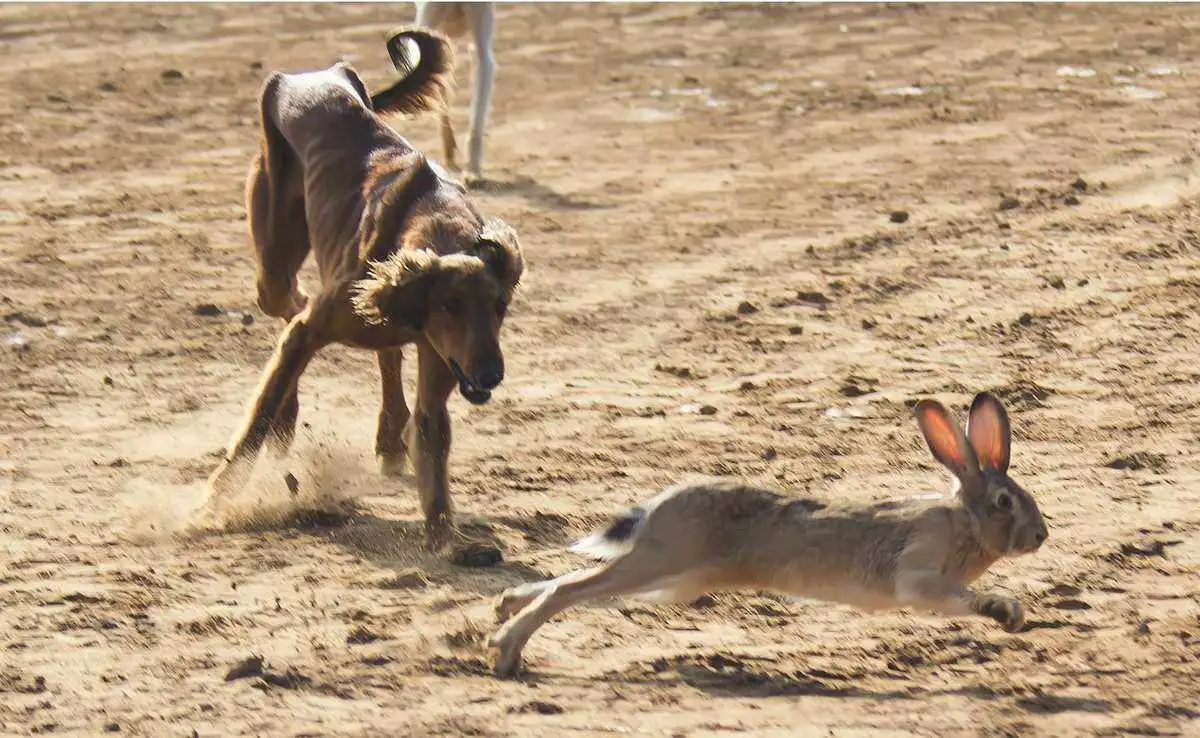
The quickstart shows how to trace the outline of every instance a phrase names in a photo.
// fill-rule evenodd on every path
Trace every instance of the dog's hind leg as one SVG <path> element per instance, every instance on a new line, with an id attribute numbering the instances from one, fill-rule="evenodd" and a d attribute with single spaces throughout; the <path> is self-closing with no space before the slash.
<path id="1" fill-rule="evenodd" d="M 307 303 L 307 297 L 299 287 L 297 275 L 311 248 L 305 214 L 302 174 L 289 145 L 272 121 L 270 111 L 276 103 L 281 78 L 273 75 L 265 85 L 261 100 L 263 141 L 262 150 L 252 161 L 246 184 L 247 219 L 257 258 L 256 278 L 258 306 L 268 315 L 289 321 L 302 311 Z"/>
<path id="2" fill-rule="evenodd" d="M 412 416 L 405 431 L 405 441 L 414 469 L 419 494 L 431 545 L 437 546 L 451 529 L 452 509 L 448 485 L 448 459 L 451 443 L 450 417 L 445 403 L 456 386 L 455 377 L 440 355 L 427 343 L 419 343 L 418 348 L 418 394 Z"/>
<path id="3" fill-rule="evenodd" d="M 447 109 L 440 114 L 440 131 L 446 166 L 451 170 L 458 170 L 457 157 L 457 145 L 449 112 Z"/>
<path id="4" fill-rule="evenodd" d="M 466 29 L 468 11 L 464 11 L 463 4 L 450 2 L 418 2 L 415 23 L 420 26 L 436 29 L 453 38 L 462 34 Z M 447 97 L 444 101 L 444 107 L 440 115 L 440 132 L 446 167 L 452 170 L 457 170 L 457 146 L 449 112 L 450 99 L 448 90 Z"/>
<path id="5" fill-rule="evenodd" d="M 258 304 L 265 314 L 291 321 L 307 305 L 307 297 L 299 287 L 297 275 L 310 250 L 310 246 L 302 199 L 297 193 L 284 191 L 275 193 L 278 199 L 287 198 L 291 207 L 283 208 L 284 213 L 275 213 L 270 204 L 272 181 L 265 162 L 268 156 L 261 154 L 255 157 L 247 182 L 247 210 L 250 230 L 257 258 L 256 281 Z M 277 201 L 273 208 L 280 208 Z"/>
<path id="6" fill-rule="evenodd" d="M 234 436 L 224 458 L 209 480 L 212 498 L 219 498 L 236 488 L 246 480 L 273 424 L 296 394 L 298 379 L 313 356 L 325 344 L 312 324 L 312 310 L 307 310 L 290 322 L 280 338 L 273 355 L 263 372 L 258 389 L 248 408 L 243 425 Z"/>
<path id="7" fill-rule="evenodd" d="M 381 471 L 386 476 L 402 476 L 406 466 L 406 452 L 404 440 L 404 433 L 410 418 L 410 413 L 404 394 L 401 378 L 402 352 L 400 348 L 380 350 L 377 354 L 381 378 L 382 398 L 375 448 Z"/>

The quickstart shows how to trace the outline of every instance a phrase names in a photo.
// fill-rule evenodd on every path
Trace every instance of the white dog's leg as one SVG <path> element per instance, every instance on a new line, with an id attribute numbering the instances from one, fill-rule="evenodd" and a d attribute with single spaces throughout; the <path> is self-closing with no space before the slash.
<path id="1" fill-rule="evenodd" d="M 496 69 L 492 45 L 494 24 L 494 8 L 492 3 L 477 3 L 467 6 L 467 13 L 476 51 L 475 87 L 471 105 L 470 118 L 468 174 L 479 178 L 482 174 L 483 144 L 485 130 L 490 108 L 490 102 Z"/>

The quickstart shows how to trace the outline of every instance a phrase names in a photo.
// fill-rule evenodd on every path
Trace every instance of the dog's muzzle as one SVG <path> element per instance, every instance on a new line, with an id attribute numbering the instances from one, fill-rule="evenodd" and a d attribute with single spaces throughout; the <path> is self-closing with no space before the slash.
<path id="1" fill-rule="evenodd" d="M 499 384 L 499 380 L 493 381 L 493 377 L 489 376 L 486 381 L 490 383 L 491 387 L 486 388 L 465 373 L 457 362 L 451 358 L 448 362 L 455 377 L 458 381 L 460 394 L 471 403 L 477 405 L 483 405 L 491 399 L 491 389 Z"/>

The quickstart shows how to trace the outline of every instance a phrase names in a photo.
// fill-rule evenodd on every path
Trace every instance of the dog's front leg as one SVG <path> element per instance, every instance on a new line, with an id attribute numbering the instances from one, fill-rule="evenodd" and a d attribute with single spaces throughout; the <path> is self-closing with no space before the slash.
<path id="1" fill-rule="evenodd" d="M 404 395 L 401 373 L 402 361 L 402 349 L 396 348 L 378 351 L 378 362 L 381 378 L 382 399 L 376 438 L 376 453 L 382 473 L 386 476 L 401 476 L 405 470 L 406 454 L 403 436 L 409 422 L 410 414 Z"/>
<path id="2" fill-rule="evenodd" d="M 418 345 L 418 394 L 413 412 L 405 432 L 405 441 L 414 470 L 431 547 L 439 545 L 450 531 L 452 522 L 452 509 L 448 486 L 448 459 L 451 443 L 451 432 L 447 401 L 456 384 L 453 373 L 436 351 L 425 342 Z"/>
<path id="3" fill-rule="evenodd" d="M 253 462 L 278 416 L 290 410 L 289 401 L 296 396 L 296 388 L 299 377 L 313 356 L 322 345 L 313 326 L 312 311 L 306 310 L 291 321 L 281 336 L 271 359 L 264 370 L 258 389 L 248 408 L 245 421 L 231 441 L 225 457 L 210 478 L 210 499 L 218 499 L 243 483 L 253 468 Z"/>
<path id="4" fill-rule="evenodd" d="M 277 457 L 284 457 L 295 439 L 295 431 L 299 410 L 298 392 L 294 389 L 281 404 L 267 434 L 266 443 L 270 451 Z"/>

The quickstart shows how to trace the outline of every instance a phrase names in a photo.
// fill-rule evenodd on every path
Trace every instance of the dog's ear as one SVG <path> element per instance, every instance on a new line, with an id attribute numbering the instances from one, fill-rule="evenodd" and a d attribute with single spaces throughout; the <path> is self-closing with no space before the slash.
<path id="1" fill-rule="evenodd" d="M 506 293 L 510 296 L 516 289 L 524 272 L 524 260 L 515 230 L 501 220 L 495 219 L 486 224 L 478 238 L 475 253 L 504 286 Z"/>
<path id="2" fill-rule="evenodd" d="M 384 261 L 370 262 L 368 276 L 355 282 L 351 288 L 351 300 L 356 314 L 369 325 L 389 325 L 406 326 L 416 330 L 422 330 L 428 314 L 428 300 L 431 286 L 440 270 L 440 259 L 434 252 L 427 250 L 397 250 Z"/>

